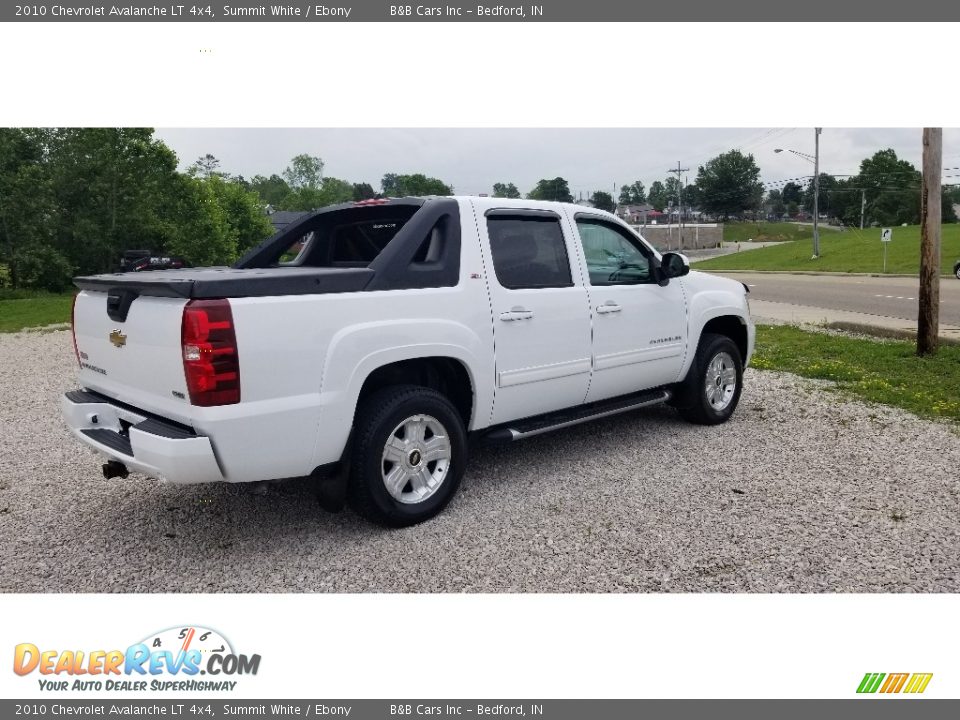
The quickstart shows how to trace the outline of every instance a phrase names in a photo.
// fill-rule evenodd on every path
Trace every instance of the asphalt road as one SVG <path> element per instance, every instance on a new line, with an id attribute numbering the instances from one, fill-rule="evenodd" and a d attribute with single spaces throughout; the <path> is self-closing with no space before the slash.
<path id="1" fill-rule="evenodd" d="M 737 273 L 726 275 L 749 285 L 752 299 L 866 313 L 915 321 L 918 313 L 918 278 L 886 277 Z M 953 278 L 940 278 L 940 322 L 960 326 L 960 280 Z"/>

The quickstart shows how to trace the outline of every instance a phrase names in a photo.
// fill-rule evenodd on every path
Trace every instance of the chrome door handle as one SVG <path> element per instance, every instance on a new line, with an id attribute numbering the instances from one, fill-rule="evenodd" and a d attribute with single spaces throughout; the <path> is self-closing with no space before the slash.
<path id="1" fill-rule="evenodd" d="M 608 303 L 601 305 L 596 308 L 596 312 L 599 314 L 605 314 L 614 313 L 622 311 L 622 306 L 611 301 L 606 302 Z"/>
<path id="2" fill-rule="evenodd" d="M 509 311 L 501 313 L 499 317 L 501 321 L 506 321 L 504 322 L 533 319 L 534 313 L 531 311 L 521 307 L 514 307 Z"/>

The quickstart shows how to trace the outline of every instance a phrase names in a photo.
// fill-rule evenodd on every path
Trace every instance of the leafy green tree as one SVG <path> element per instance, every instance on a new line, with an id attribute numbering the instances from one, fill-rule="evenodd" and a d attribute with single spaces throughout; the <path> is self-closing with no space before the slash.
<path id="1" fill-rule="evenodd" d="M 422 196 L 433 195 L 453 195 L 453 188 L 437 178 L 428 177 L 421 173 L 404 175 L 400 174 L 388 173 L 383 176 L 382 183 L 383 196 L 390 197 Z"/>
<path id="2" fill-rule="evenodd" d="M 792 203 L 801 204 L 803 193 L 803 188 L 797 183 L 792 181 L 785 184 L 781 191 L 783 202 L 788 204 Z"/>
<path id="3" fill-rule="evenodd" d="M 697 184 L 702 193 L 701 205 L 704 210 L 724 218 L 760 207 L 764 189 L 760 179 L 760 171 L 752 155 L 745 155 L 738 150 L 731 150 L 712 159 L 698 169 Z"/>
<path id="4" fill-rule="evenodd" d="M 292 159 L 290 164 L 283 172 L 283 177 L 292 189 L 297 190 L 306 188 L 311 190 L 319 188 L 323 180 L 324 161 L 319 157 L 300 153 Z"/>
<path id="5" fill-rule="evenodd" d="M 618 200 L 621 205 L 636 205 L 648 203 L 645 186 L 643 182 L 638 180 L 633 183 L 622 186 Z"/>
<path id="6" fill-rule="evenodd" d="M 509 198 L 513 199 L 520 198 L 521 194 L 514 183 L 494 183 L 493 188 L 493 197 L 500 198 Z"/>
<path id="7" fill-rule="evenodd" d="M 867 223 L 876 222 L 882 225 L 915 224 L 919 222 L 920 209 L 921 173 L 908 161 L 900 160 L 893 149 L 887 149 L 878 152 L 861 162 L 859 174 L 853 179 L 857 187 L 865 189 L 866 199 L 866 213 Z"/>
<path id="8" fill-rule="evenodd" d="M 61 128 L 51 132 L 48 163 L 57 212 L 51 219 L 54 246 L 80 274 L 101 272 L 115 268 L 122 250 L 132 248 L 163 249 L 178 219 L 165 213 L 164 200 L 179 193 L 176 156 L 164 143 L 154 138 L 152 128 Z"/>
<path id="9" fill-rule="evenodd" d="M 377 198 L 377 194 L 370 183 L 363 182 L 365 183 L 354 183 L 352 187 L 353 189 L 352 200 L 357 201 Z"/>
<path id="10" fill-rule="evenodd" d="M 14 287 L 37 285 L 58 291 L 69 282 L 73 269 L 67 260 L 51 246 L 53 235 L 50 219 L 55 211 L 54 196 L 46 158 L 50 132 L 42 129 L 0 128 L 0 266 L 4 266 L 9 283 Z M 42 251 L 47 255 L 42 260 L 58 270 L 52 277 L 39 277 L 37 263 L 31 262 Z"/>
<path id="11" fill-rule="evenodd" d="M 691 209 L 699 209 L 702 203 L 702 194 L 699 187 L 696 183 L 688 183 L 683 189 L 683 202 L 684 208 Z"/>
<path id="12" fill-rule="evenodd" d="M 200 157 L 186 170 L 188 175 L 204 178 L 214 175 L 222 175 L 219 171 L 220 161 L 216 157 L 208 153 Z"/>
<path id="13" fill-rule="evenodd" d="M 543 179 L 539 180 L 535 188 L 528 193 L 527 198 L 537 200 L 545 200 L 561 202 L 573 202 L 573 198 L 570 192 L 568 183 L 563 177 L 557 177 L 551 180 L 549 179 Z"/>
<path id="14" fill-rule="evenodd" d="M 291 193 L 291 189 L 287 182 L 280 176 L 276 174 L 272 174 L 269 178 L 259 175 L 254 176 L 250 182 L 251 189 L 258 194 L 262 202 L 266 205 L 270 205 L 274 207 L 281 207 L 286 197 Z"/>
<path id="15" fill-rule="evenodd" d="M 306 211 L 345 202 L 352 201 L 354 196 L 354 186 L 346 181 L 331 177 L 327 177 L 322 180 L 318 187 L 301 187 L 293 190 L 284 200 L 278 208 L 285 210 Z"/>
<path id="16" fill-rule="evenodd" d="M 175 185 L 165 199 L 169 236 L 164 248 L 166 252 L 186 258 L 190 264 L 198 266 L 229 265 L 236 259 L 239 250 L 237 238 L 232 230 L 225 210 L 220 204 L 214 180 L 179 175 Z"/>
<path id="17" fill-rule="evenodd" d="M 786 212 L 786 205 L 783 199 L 782 191 L 778 189 L 771 189 L 768 193 L 767 199 L 765 205 L 769 213 L 779 218 Z"/>
<path id="18" fill-rule="evenodd" d="M 227 180 L 217 175 L 209 175 L 204 181 L 209 185 L 222 212 L 228 236 L 235 245 L 234 257 L 229 258 L 231 261 L 272 234 L 273 228 L 265 212 L 258 195 L 247 190 L 238 182 Z"/>
<path id="19" fill-rule="evenodd" d="M 675 176 L 669 176 L 664 183 L 664 190 L 667 196 L 668 201 L 672 201 L 674 207 L 678 206 L 680 202 L 681 190 L 681 181 Z"/>
<path id="20" fill-rule="evenodd" d="M 605 210 L 609 212 L 613 212 L 615 208 L 615 203 L 611 194 L 603 191 L 596 191 L 590 196 L 590 201 L 594 208 Z"/>
<path id="21" fill-rule="evenodd" d="M 661 181 L 657 180 L 651 184 L 647 197 L 647 202 L 659 211 L 663 211 L 668 206 L 669 197 L 664 185 Z"/>

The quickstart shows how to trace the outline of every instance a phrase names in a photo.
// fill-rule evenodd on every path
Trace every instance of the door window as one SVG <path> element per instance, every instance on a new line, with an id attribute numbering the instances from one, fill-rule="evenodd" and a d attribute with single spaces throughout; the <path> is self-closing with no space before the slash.
<path id="1" fill-rule="evenodd" d="M 653 281 L 651 269 L 651 254 L 639 241 L 632 238 L 626 230 L 604 222 L 585 218 L 577 218 L 577 225 L 585 256 L 591 285 L 600 286 L 649 283 Z"/>

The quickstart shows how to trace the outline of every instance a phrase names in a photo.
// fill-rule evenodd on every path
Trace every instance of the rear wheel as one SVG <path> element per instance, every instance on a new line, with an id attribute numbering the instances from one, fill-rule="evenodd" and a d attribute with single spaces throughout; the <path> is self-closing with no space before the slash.
<path id="1" fill-rule="evenodd" d="M 423 386 L 403 385 L 378 391 L 365 400 L 358 410 L 353 451 L 349 492 L 350 503 L 357 512 L 373 522 L 393 527 L 403 527 L 427 520 L 441 511 L 455 494 L 465 469 L 466 455 L 466 435 L 463 422 L 454 406 L 442 394 Z"/>
<path id="2" fill-rule="evenodd" d="M 719 424 L 726 421 L 733 413 L 739 401 L 742 388 L 743 364 L 739 350 L 734 342 L 724 335 L 703 334 L 693 364 L 685 381 L 681 384 L 679 395 L 683 402 L 678 404 L 680 415 L 690 422 L 707 425 Z"/>

